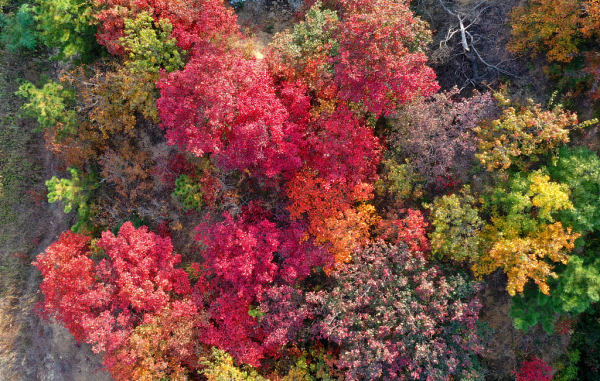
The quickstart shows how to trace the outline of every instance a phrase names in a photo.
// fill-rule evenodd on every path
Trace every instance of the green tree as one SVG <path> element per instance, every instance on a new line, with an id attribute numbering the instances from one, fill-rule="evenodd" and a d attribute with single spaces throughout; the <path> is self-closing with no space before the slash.
<path id="1" fill-rule="evenodd" d="M 523 294 L 514 296 L 510 312 L 515 328 L 527 330 L 540 323 L 547 332 L 552 333 L 557 316 L 562 315 L 568 315 L 573 316 L 578 315 L 589 310 L 592 305 L 600 300 L 600 260 L 572 255 L 567 265 L 562 267 L 557 271 L 558 278 L 550 282 L 553 290 L 549 295 L 543 294 L 539 289 L 528 285 Z"/>
<path id="2" fill-rule="evenodd" d="M 121 42 L 127 54 L 127 59 L 125 66 L 132 74 L 147 73 L 153 73 L 158 74 L 160 68 L 164 68 L 168 72 L 180 69 L 183 65 L 181 55 L 176 45 L 176 40 L 171 37 L 172 26 L 167 19 L 161 19 L 155 22 L 149 12 L 142 12 L 134 19 L 125 19 L 125 36 L 121 38 Z"/>
<path id="3" fill-rule="evenodd" d="M 271 45 L 272 53 L 269 58 L 269 62 L 274 72 L 292 80 L 301 80 L 312 90 L 317 92 L 318 98 L 330 98 L 333 94 L 331 84 L 334 75 L 333 64 L 329 58 L 337 55 L 339 45 L 334 36 L 339 27 L 339 19 L 336 12 L 322 8 L 322 3 L 317 0 L 306 14 L 305 20 L 295 25 L 292 32 L 287 31 L 276 35 Z"/>
<path id="4" fill-rule="evenodd" d="M 62 84 L 52 81 L 48 81 L 42 88 L 38 88 L 29 81 L 20 86 L 16 94 L 22 97 L 29 99 L 29 103 L 24 104 L 22 107 L 26 115 L 37 118 L 39 125 L 39 130 L 43 130 L 49 128 L 56 128 L 65 133 L 75 133 L 76 112 L 70 107 L 74 99 L 74 92 L 65 88 Z"/>
<path id="5" fill-rule="evenodd" d="M 85 178 L 81 171 L 75 168 L 69 168 L 68 170 L 71 175 L 71 179 L 63 178 L 60 179 L 54 176 L 45 183 L 48 188 L 48 199 L 49 203 L 53 203 L 59 200 L 63 202 L 65 213 L 69 213 L 74 207 L 78 210 L 78 222 L 70 229 L 75 232 L 82 232 L 85 228 L 87 222 L 91 216 L 91 212 L 89 204 L 89 191 L 93 188 L 89 179 Z"/>
<path id="6" fill-rule="evenodd" d="M 50 48 L 60 48 L 59 58 L 69 58 L 79 54 L 83 56 L 87 55 L 98 46 L 95 39 L 96 28 L 92 25 L 94 21 L 91 2 L 87 0 L 35 0 L 34 10 L 37 23 L 39 41 Z"/>
<path id="7" fill-rule="evenodd" d="M 595 153 L 584 147 L 577 147 L 573 148 L 561 147 L 558 157 L 548 169 L 551 176 L 558 181 L 570 186 L 574 208 L 564 210 L 559 213 L 559 219 L 568 226 L 570 226 L 576 231 L 583 234 L 600 230 L 600 159 Z"/>
<path id="8" fill-rule="evenodd" d="M 184 206 L 187 210 L 200 210 L 203 205 L 203 193 L 201 188 L 201 184 L 188 175 L 181 174 L 175 183 L 176 187 L 173 194 Z"/>
<path id="9" fill-rule="evenodd" d="M 0 26 L 1 30 L 0 35 L 0 42 L 10 51 L 15 51 L 22 48 L 31 50 L 36 48 L 38 43 L 36 35 L 34 14 L 33 9 L 30 4 L 23 4 L 19 9 L 15 15 L 0 13 Z"/>

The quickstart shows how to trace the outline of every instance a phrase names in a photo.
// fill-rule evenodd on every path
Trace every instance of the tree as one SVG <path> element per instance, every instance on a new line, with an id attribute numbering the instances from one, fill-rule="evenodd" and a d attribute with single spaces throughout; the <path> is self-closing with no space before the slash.
<path id="1" fill-rule="evenodd" d="M 226 169 L 250 170 L 254 175 L 272 177 L 284 171 L 296 170 L 301 164 L 294 141 L 288 141 L 287 136 L 292 139 L 301 132 L 296 130 L 302 127 L 290 120 L 290 115 L 277 95 L 275 86 L 263 62 L 243 57 L 240 51 L 233 51 L 228 54 L 212 53 L 194 56 L 182 71 L 174 72 L 163 78 L 158 85 L 161 95 L 157 105 L 161 119 L 161 125 L 166 131 L 169 142 L 199 157 L 211 153 L 217 165 Z"/>
<path id="2" fill-rule="evenodd" d="M 320 335 L 341 346 L 341 351 L 337 366 L 345 370 L 345 379 L 351 380 L 364 379 L 445 379 L 470 375 L 474 379 L 482 379 L 483 375 L 475 366 L 475 356 L 483 349 L 477 326 L 477 316 L 481 305 L 473 295 L 477 287 L 460 274 L 446 276 L 439 268 L 427 265 L 424 259 L 411 254 L 406 246 L 391 246 L 378 242 L 354 253 L 353 261 L 331 275 L 334 285 L 331 291 L 320 291 L 309 298 L 320 307 L 318 328 Z"/>
<path id="3" fill-rule="evenodd" d="M 192 355 L 185 350 L 192 344 L 186 340 L 165 343 L 160 340 L 152 340 L 153 345 L 139 345 L 146 324 L 163 323 L 162 330 L 155 331 L 152 336 L 178 337 L 176 327 L 181 323 L 181 329 L 195 319 L 196 308 L 185 296 L 191 293 L 188 277 L 184 270 L 173 268 L 180 260 L 179 255 L 173 254 L 170 238 L 162 238 L 143 227 L 136 230 L 129 221 L 121 226 L 118 237 L 107 231 L 94 244 L 89 237 L 69 232 L 65 233 L 43 253 L 39 255 L 35 263 L 44 278 L 40 287 L 45 297 L 43 306 L 46 316 L 55 318 L 69 329 L 78 341 L 84 341 L 93 345 L 94 352 L 105 352 L 104 363 L 119 380 L 131 379 L 132 374 L 124 374 L 122 370 L 141 371 L 138 367 L 159 361 L 170 362 L 169 357 L 173 356 L 175 363 L 182 363 Z M 98 256 L 103 259 L 96 263 L 93 258 Z M 166 360 L 160 357 L 161 353 L 167 356 Z M 158 364 L 154 371 L 162 368 Z M 171 373 L 163 367 L 164 372 Z"/>
<path id="4" fill-rule="evenodd" d="M 98 9 L 94 16 L 99 22 L 98 42 L 106 47 L 110 53 L 120 55 L 125 53 L 120 39 L 124 36 L 125 24 L 125 19 L 133 19 L 141 12 L 151 12 L 152 18 L 159 23 L 163 20 L 168 20 L 173 27 L 172 35 L 179 47 L 185 50 L 201 50 L 214 42 L 216 46 L 222 42 L 226 43 L 229 38 L 239 35 L 235 16 L 232 9 L 225 6 L 224 2 L 220 0 L 165 1 L 151 0 L 93 0 L 95 5 Z"/>
<path id="5" fill-rule="evenodd" d="M 575 231 L 584 235 L 582 239 L 586 240 L 586 234 L 600 230 L 600 210 L 597 203 L 600 198 L 600 158 L 593 152 L 584 147 L 570 148 L 565 146 L 560 149 L 557 159 L 548 168 L 549 173 L 554 179 L 570 187 L 574 208 L 559 211 L 560 219 L 566 225 L 572 227 Z"/>
<path id="6" fill-rule="evenodd" d="M 550 280 L 550 285 L 552 286 L 553 292 L 549 295 L 542 293 L 539 288 L 530 284 L 526 285 L 522 294 L 515 295 L 511 298 L 512 304 L 508 315 L 513 319 L 513 327 L 527 332 L 539 323 L 548 334 L 553 333 L 557 315 L 566 313 L 562 309 L 558 293 L 555 286 L 557 281 Z M 571 259 L 575 256 L 571 256 Z"/>
<path id="7" fill-rule="evenodd" d="M 337 13 L 329 9 L 322 10 L 322 3 L 317 1 L 309 10 L 305 16 L 305 20 L 296 24 L 292 32 L 278 33 L 269 47 L 270 51 L 267 57 L 272 72 L 276 75 L 291 81 L 302 81 L 311 91 L 315 91 L 317 99 L 327 100 L 336 97 L 337 89 L 333 82 L 334 75 L 332 57 L 336 57 L 340 44 L 333 38 L 339 27 L 339 19 Z"/>
<path id="8" fill-rule="evenodd" d="M 465 178 L 468 171 L 472 164 L 474 154 L 477 148 L 477 138 L 474 130 L 479 124 L 493 117 L 496 111 L 495 102 L 489 93 L 482 95 L 477 94 L 470 98 L 455 100 L 460 94 L 457 88 L 449 92 L 436 94 L 428 98 L 421 97 L 400 107 L 393 117 L 392 127 L 387 136 L 387 140 L 399 162 L 408 161 L 423 178 L 427 185 L 436 184 L 439 189 L 444 179 L 453 178 Z"/>
<path id="9" fill-rule="evenodd" d="M 343 0 L 324 3 L 332 9 L 321 10 L 322 2 L 314 2 L 305 16 L 305 21 L 298 24 L 291 33 L 280 34 L 275 38 L 269 57 L 271 66 L 276 74 L 288 80 L 301 80 L 312 90 L 316 92 L 316 97 L 326 106 L 329 101 L 343 100 L 354 105 L 355 111 L 372 113 L 376 118 L 383 114 L 388 115 L 400 104 L 406 103 L 419 95 L 428 96 L 438 89 L 433 70 L 426 66 L 425 48 L 431 36 L 424 22 L 412 14 L 408 1 L 382 0 L 373 1 L 357 0 Z"/>
<path id="10" fill-rule="evenodd" d="M 364 203 L 372 198 L 372 186 L 366 183 L 353 184 L 341 181 L 332 181 L 316 176 L 313 171 L 306 170 L 299 172 L 288 184 L 287 195 L 290 200 L 290 204 L 287 208 L 292 220 L 298 220 L 305 216 L 308 224 L 308 230 L 318 243 L 331 245 L 330 250 L 337 264 L 347 262 L 351 259 L 351 252 L 367 243 L 370 238 L 370 230 L 377 220 L 374 207 Z M 363 203 L 355 208 L 354 204 Z"/>
<path id="11" fill-rule="evenodd" d="M 233 358 L 227 352 L 213 348 L 210 360 L 205 360 L 204 364 L 205 368 L 202 373 L 207 379 L 209 381 L 264 381 L 268 380 L 258 374 L 255 369 L 241 369 L 235 366 Z"/>
<path id="12" fill-rule="evenodd" d="M 117 360 L 110 368 L 111 374 L 115 380 L 152 380 L 165 379 L 181 381 L 189 380 L 190 370 L 197 370 L 202 368 L 201 361 L 202 356 L 208 352 L 208 348 L 200 344 L 198 327 L 201 323 L 200 316 L 196 307 L 189 298 L 182 301 L 176 301 L 162 310 L 155 316 L 149 317 L 141 324 L 136 327 L 122 346 L 111 355 Z"/>
<path id="13" fill-rule="evenodd" d="M 536 357 L 529 360 L 522 363 L 520 368 L 516 375 L 518 381 L 550 381 L 552 378 L 551 374 L 552 372 L 552 367 L 542 360 Z"/>
<path id="14" fill-rule="evenodd" d="M 55 176 L 45 182 L 48 189 L 48 202 L 53 203 L 59 200 L 63 202 L 65 213 L 69 213 L 75 205 L 78 211 L 78 222 L 70 229 L 78 233 L 84 231 L 88 225 L 89 220 L 91 213 L 89 202 L 89 193 L 95 186 L 89 178 L 86 178 L 81 171 L 74 168 L 67 168 L 71 175 L 71 180 L 65 178 L 59 179 Z"/>
<path id="15" fill-rule="evenodd" d="M 0 13 L 0 26 L 2 30 L 0 34 L 0 40 L 9 51 L 13 52 L 23 48 L 31 50 L 36 48 L 38 44 L 35 28 L 35 22 L 33 8 L 30 4 L 22 4 L 16 14 L 8 14 Z"/>
<path id="16" fill-rule="evenodd" d="M 128 144 L 122 144 L 117 151 L 109 149 L 104 154 L 98 162 L 101 168 L 101 173 L 104 181 L 113 186 L 117 194 L 123 199 L 129 201 L 130 205 L 142 204 L 142 199 L 147 199 L 153 188 L 153 182 L 151 177 L 152 167 L 153 163 L 147 152 L 135 148 Z"/>
<path id="17" fill-rule="evenodd" d="M 33 264 L 41 272 L 44 279 L 40 285 L 40 289 L 44 295 L 43 314 L 47 317 L 52 317 L 63 324 L 79 342 L 87 340 L 87 328 L 81 318 L 83 314 L 90 313 L 100 302 L 100 298 L 90 299 L 90 294 L 94 294 L 96 281 L 95 276 L 95 263 L 89 256 L 89 243 L 92 238 L 68 231 L 60 235 L 59 239 L 48 247 L 45 252 L 39 255 Z M 94 295 L 106 297 L 104 290 L 99 290 Z"/>
<path id="18" fill-rule="evenodd" d="M 93 22 L 91 2 L 86 0 L 35 0 L 34 12 L 37 24 L 39 40 L 45 45 L 52 48 L 60 48 L 59 58 L 70 58 L 76 55 L 88 55 L 97 46 L 95 42 L 95 35 L 96 29 L 92 24 Z"/>
<path id="19" fill-rule="evenodd" d="M 173 27 L 167 19 L 161 19 L 156 23 L 149 13 L 145 11 L 138 14 L 135 19 L 124 19 L 124 35 L 120 40 L 127 57 L 125 66 L 132 74 L 139 73 L 158 73 L 162 67 L 168 72 L 180 69 L 183 65 L 182 58 L 180 53 L 176 46 L 176 41 L 171 35 Z"/>
<path id="20" fill-rule="evenodd" d="M 529 279 L 533 280 L 544 294 L 549 294 L 549 287 L 545 281 L 548 276 L 556 277 L 551 265 L 543 259 L 547 258 L 555 262 L 566 264 L 569 258 L 567 253 L 574 248 L 574 242 L 581 235 L 571 232 L 571 228 L 564 229 L 561 222 L 555 222 L 554 218 L 558 211 L 573 208 L 569 195 L 568 186 L 550 181 L 550 177 L 541 169 L 527 175 L 517 174 L 509 180 L 507 186 L 497 185 L 484 203 L 484 208 L 491 216 L 491 223 L 486 226 L 482 234 L 488 246 L 477 259 L 472 268 L 477 276 L 487 275 L 501 266 L 509 277 L 507 290 L 511 296 L 522 292 Z"/>
<path id="21" fill-rule="evenodd" d="M 600 300 L 600 261 L 588 255 L 584 257 L 576 255 L 571 255 L 569 262 L 558 271 L 558 278 L 551 283 L 554 291 L 549 295 L 543 294 L 537 289 L 527 287 L 523 295 L 513 297 L 513 304 L 510 311 L 510 315 L 513 319 L 513 325 L 517 328 L 526 331 L 540 322 L 545 330 L 550 333 L 554 331 L 554 326 L 557 315 L 569 315 L 574 316 L 588 311 L 593 304 Z"/>
<path id="22" fill-rule="evenodd" d="M 74 132 L 76 121 L 76 115 L 74 110 L 70 107 L 74 100 L 74 93 L 61 84 L 53 81 L 50 81 L 41 88 L 37 88 L 34 84 L 27 82 L 20 86 L 16 94 L 29 100 L 29 103 L 24 104 L 22 108 L 28 116 L 36 117 L 39 124 L 40 130 L 51 128 L 59 130 L 62 135 Z"/>
<path id="23" fill-rule="evenodd" d="M 576 127 L 578 123 L 576 114 L 564 111 L 560 104 L 549 111 L 543 111 L 540 105 L 535 105 L 530 99 L 527 105 L 521 106 L 516 105 L 497 92 L 495 96 L 499 104 L 503 109 L 502 115 L 499 119 L 483 124 L 475 129 L 479 137 L 479 151 L 476 156 L 484 167 L 491 171 L 498 169 L 504 170 L 515 164 L 522 169 L 527 167 L 527 160 L 538 161 L 538 156 L 546 153 L 569 141 L 569 129 Z"/>
<path id="24" fill-rule="evenodd" d="M 392 202 L 395 204 L 403 205 L 404 202 L 412 198 L 417 199 L 423 196 L 423 178 L 416 170 L 414 166 L 407 162 L 400 164 L 392 158 L 382 160 L 382 169 L 375 186 L 378 195 L 391 198 Z"/>
<path id="25" fill-rule="evenodd" d="M 172 195 L 176 196 L 185 207 L 186 209 L 191 210 L 200 210 L 203 205 L 203 193 L 200 184 L 188 175 L 183 174 L 178 177 L 175 183 L 175 189 Z"/>
<path id="26" fill-rule="evenodd" d="M 196 238 L 206 248 L 202 253 L 203 263 L 195 265 L 200 279 L 195 287 L 202 297 L 199 301 L 210 315 L 201 338 L 203 342 L 229 352 L 237 361 L 254 366 L 259 366 L 259 361 L 267 355 L 275 355 L 281 346 L 285 345 L 298 327 L 308 315 L 294 303 L 288 303 L 289 308 L 273 308 L 272 301 L 293 296 L 291 286 L 307 277 L 314 266 L 323 266 L 327 259 L 326 253 L 305 239 L 307 231 L 294 224 L 286 230 L 277 228 L 275 224 L 268 220 L 269 214 L 257 205 L 251 205 L 236 219 L 225 213 L 223 222 L 215 223 L 207 220 L 197 227 L 198 234 Z M 263 311 L 257 307 L 272 307 Z"/>
<path id="27" fill-rule="evenodd" d="M 511 14 L 512 31 L 513 37 L 508 48 L 513 52 L 525 52 L 529 50 L 535 53 L 545 53 L 550 61 L 569 62 L 579 54 L 580 45 L 584 37 L 589 38 L 597 35 L 600 18 L 600 9 L 596 0 L 585 1 L 573 0 L 550 1 L 546 0 L 533 0 L 528 6 L 518 7 Z"/>
<path id="28" fill-rule="evenodd" d="M 470 192 L 470 187 L 466 186 L 460 191 L 460 195 L 452 194 L 443 196 L 434 200 L 433 204 L 428 206 L 431 212 L 430 217 L 434 230 L 430 235 L 432 250 L 432 255 L 459 261 L 467 260 L 474 261 L 479 255 L 482 248 L 482 239 L 481 234 L 484 224 L 475 205 L 476 201 Z"/>
<path id="29" fill-rule="evenodd" d="M 339 44 L 338 54 L 333 58 L 335 74 L 335 83 L 339 89 L 339 98 L 360 105 L 361 109 L 376 115 L 390 114 L 398 104 L 405 104 L 418 96 L 428 96 L 439 89 L 433 70 L 426 66 L 425 46 L 429 41 L 430 35 L 425 22 L 415 16 L 409 7 L 409 1 L 381 0 L 341 0 L 339 4 L 341 8 L 341 23 L 334 37 Z"/>
<path id="30" fill-rule="evenodd" d="M 382 148 L 378 138 L 374 136 L 373 129 L 365 125 L 363 121 L 355 116 L 348 107 L 341 105 L 331 113 L 325 112 L 309 123 L 308 130 L 305 134 L 306 143 L 301 141 L 297 144 L 304 149 L 299 153 L 304 160 L 305 166 L 317 171 L 319 177 L 331 182 L 346 182 L 351 185 L 371 182 L 376 179 L 376 170 L 380 160 Z"/>
<path id="31" fill-rule="evenodd" d="M 406 244 L 415 255 L 424 255 L 430 251 L 430 244 L 426 236 L 426 229 L 429 225 L 420 211 L 411 209 L 399 211 L 406 212 L 404 218 L 400 218 L 395 214 L 388 215 L 387 218 L 382 218 L 379 222 L 377 232 L 377 238 L 396 245 Z"/>
<path id="32" fill-rule="evenodd" d="M 545 52 L 549 60 L 568 62 L 572 60 L 578 51 L 577 40 L 580 35 L 579 30 L 583 15 L 582 0 L 560 0 L 559 2 L 543 0 L 533 0 L 528 6 L 516 7 L 511 14 L 511 20 L 513 37 L 508 48 L 513 52 L 523 52 L 531 49 L 535 53 Z"/>

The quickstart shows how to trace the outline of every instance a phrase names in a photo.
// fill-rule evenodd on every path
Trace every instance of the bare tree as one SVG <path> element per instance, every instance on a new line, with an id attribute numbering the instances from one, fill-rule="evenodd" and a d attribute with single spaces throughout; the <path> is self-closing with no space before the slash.
<path id="1" fill-rule="evenodd" d="M 501 75 L 510 76 L 515 75 L 516 68 L 511 63 L 515 60 L 505 48 L 510 36 L 510 31 L 507 22 L 509 13 L 518 0 L 418 0 L 416 4 L 418 12 L 430 23 L 434 32 L 434 45 L 430 53 L 431 64 L 436 67 L 443 86 L 448 87 L 456 85 L 460 87 L 469 86 L 480 88 L 484 82 L 492 82 Z"/>

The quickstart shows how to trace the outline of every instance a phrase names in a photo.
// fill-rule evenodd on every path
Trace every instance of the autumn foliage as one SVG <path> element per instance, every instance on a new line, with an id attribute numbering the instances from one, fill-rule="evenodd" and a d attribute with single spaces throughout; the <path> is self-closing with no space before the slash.
<path id="1" fill-rule="evenodd" d="M 550 381 L 552 378 L 550 374 L 552 372 L 552 368 L 545 362 L 539 358 L 535 357 L 531 359 L 522 363 L 520 370 L 516 373 L 517 381 Z"/>
<path id="2" fill-rule="evenodd" d="M 559 1 L 535 0 L 525 7 L 518 7 L 512 12 L 514 38 L 509 46 L 512 51 L 518 52 L 530 49 L 537 53 L 545 52 L 550 60 L 569 62 L 579 53 L 579 44 L 582 37 L 592 37 L 597 34 L 600 17 L 600 9 L 597 1 L 563 0 Z"/>
<path id="3" fill-rule="evenodd" d="M 549 276 L 556 277 L 551 265 L 544 259 L 566 264 L 569 258 L 568 253 L 574 248 L 575 240 L 581 235 L 572 232 L 571 228 L 564 228 L 560 222 L 553 219 L 557 212 L 573 208 L 566 185 L 550 181 L 550 177 L 541 170 L 531 173 L 526 177 L 519 174 L 510 179 L 506 188 L 498 186 L 494 191 L 487 206 L 492 216 L 491 223 L 486 226 L 482 236 L 488 241 L 488 247 L 472 267 L 476 275 L 488 274 L 502 266 L 509 278 L 507 289 L 510 295 L 523 292 L 525 285 L 531 278 L 545 295 L 551 291 L 546 281 Z"/>
<path id="4" fill-rule="evenodd" d="M 222 1 L 214 0 L 177 1 L 145 0 L 93 0 L 94 5 L 97 9 L 95 16 L 99 23 L 98 42 L 106 47 L 113 54 L 121 54 L 125 52 L 120 40 L 124 36 L 125 24 L 125 19 L 133 18 L 143 11 L 150 11 L 155 20 L 161 19 L 168 20 L 173 27 L 173 35 L 180 47 L 187 50 L 195 46 L 198 41 L 207 42 L 216 38 L 226 40 L 228 36 L 236 34 L 237 28 L 232 10 L 225 7 Z"/>
<path id="5" fill-rule="evenodd" d="M 476 288 L 475 284 L 470 284 L 460 275 L 445 276 L 439 268 L 426 266 L 425 259 L 412 255 L 406 245 L 392 246 L 378 242 L 355 253 L 352 263 L 333 275 L 335 285 L 331 293 L 320 292 L 310 296 L 319 306 L 319 312 L 324 318 L 317 326 L 322 336 L 340 345 L 342 349 L 337 365 L 345 371 L 345 379 L 351 380 L 366 379 L 445 379 L 453 375 L 477 377 L 478 371 L 473 362 L 474 356 L 482 350 L 481 339 L 477 333 L 476 319 L 480 306 L 478 300 L 471 297 Z"/>
<path id="6" fill-rule="evenodd" d="M 305 2 L 292 29 L 275 35 L 267 48 L 240 32 L 233 7 L 220 0 L 67 0 L 69 14 L 78 9 L 85 11 L 81 20 L 56 19 L 67 31 L 96 29 L 97 42 L 107 49 L 100 60 L 65 71 L 59 82 L 24 83 L 17 94 L 26 99 L 23 116 L 34 118 L 68 174 L 47 180 L 49 202 L 62 201 L 66 213 L 78 209 L 79 222 L 39 255 L 33 264 L 42 272 L 43 314 L 68 328 L 76 338 L 104 354 L 104 363 L 115 380 L 251 379 L 256 380 L 336 379 L 482 380 L 485 372 L 478 356 L 485 355 L 477 281 L 500 269 L 508 276 L 507 292 L 522 301 L 535 282 L 541 306 L 547 296 L 566 313 L 582 312 L 597 299 L 597 261 L 589 255 L 596 246 L 597 158 L 590 152 L 567 150 L 571 129 L 584 128 L 575 114 L 559 105 L 546 109 L 532 101 L 517 103 L 504 93 L 439 92 L 434 71 L 427 65 L 426 50 L 433 38 L 426 22 L 413 13 L 409 0 L 330 0 Z M 510 49 L 546 52 L 549 58 L 565 62 L 578 55 L 578 38 L 596 39 L 598 1 L 533 1 L 513 13 L 515 38 L 526 37 Z M 47 26 L 55 0 L 46 7 L 37 6 L 46 44 L 79 58 L 81 41 L 72 34 L 56 42 L 56 28 Z M 517 377 L 533 379 L 527 362 Z M 573 252 L 577 240 L 583 234 L 586 248 Z"/>
<path id="7" fill-rule="evenodd" d="M 143 371 L 138 367 L 146 367 L 148 358 L 155 358 L 155 368 L 144 371 L 156 372 L 164 368 L 160 363 L 169 359 L 157 355 L 173 356 L 172 360 L 181 361 L 180 353 L 192 355 L 189 351 L 195 345 L 187 340 L 171 342 L 162 347 L 131 346 L 131 341 L 142 340 L 135 337 L 142 335 L 143 327 L 164 320 L 163 330 L 175 330 L 177 325 L 167 324 L 167 319 L 197 319 L 196 307 L 184 296 L 191 292 L 187 274 L 182 270 L 173 268 L 181 259 L 173 251 L 170 239 L 160 237 L 144 228 L 135 229 L 131 223 L 126 223 L 121 227 L 118 237 L 106 231 L 99 240 L 92 242 L 90 237 L 70 232 L 65 233 L 34 262 L 44 277 L 41 288 L 45 297 L 44 308 L 46 316 L 55 318 L 69 329 L 77 340 L 91 343 L 95 352 L 106 351 L 105 364 L 118 379 L 128 379 L 137 372 Z M 151 336 L 165 334 L 158 330 L 152 330 Z M 154 355 L 148 357 L 146 350 Z"/>
<path id="8" fill-rule="evenodd" d="M 196 270 L 201 278 L 196 287 L 210 316 L 210 323 L 206 326 L 201 341 L 225 350 L 240 362 L 256 366 L 263 357 L 276 354 L 281 346 L 286 344 L 305 316 L 302 310 L 290 310 L 277 325 L 260 325 L 258 317 L 268 312 L 260 310 L 259 304 L 283 291 L 284 295 L 292 291 L 289 287 L 306 278 L 313 267 L 325 265 L 327 258 L 324 251 L 301 237 L 305 233 L 300 226 L 291 226 L 287 231 L 279 229 L 267 219 L 268 213 L 259 209 L 255 215 L 249 210 L 237 220 L 226 214 L 222 223 L 212 224 L 207 221 L 197 227 L 198 234 L 196 238 L 206 247 L 202 254 L 204 261 Z M 270 315 L 259 319 L 273 319 Z M 253 309 L 258 315 L 250 315 Z"/>
<path id="9" fill-rule="evenodd" d="M 536 105 L 531 101 L 526 106 L 513 105 L 510 101 L 500 94 L 495 95 L 503 110 L 502 116 L 498 119 L 484 123 L 475 129 L 479 137 L 479 151 L 476 155 L 482 165 L 489 170 L 506 169 L 513 164 L 525 169 L 528 160 L 537 161 L 539 156 L 546 153 L 563 144 L 569 142 L 569 129 L 576 127 L 578 123 L 576 114 L 564 111 L 560 105 L 551 110 L 543 110 L 540 104 Z"/>
<path id="10" fill-rule="evenodd" d="M 334 2 L 337 12 L 321 9 L 321 2 L 316 2 L 307 14 L 305 21 L 297 25 L 292 33 L 279 35 L 274 47 L 281 56 L 275 54 L 272 60 L 276 72 L 301 80 L 317 92 L 320 99 L 338 98 L 356 105 L 361 111 L 373 113 L 377 116 L 390 113 L 397 105 L 409 102 L 419 95 L 427 96 L 439 89 L 433 71 L 425 65 L 426 61 L 424 50 L 430 36 L 423 21 L 413 16 L 408 1 L 379 0 L 375 1 L 353 0 Z"/>
<path id="11" fill-rule="evenodd" d="M 211 53 L 192 58 L 183 71 L 171 73 L 158 84 L 161 94 L 158 104 L 159 113 L 170 143 L 197 156 L 212 154 L 219 165 L 225 168 L 247 170 L 271 177 L 285 170 L 294 170 L 302 164 L 298 156 L 298 146 L 283 137 L 297 135 L 299 126 L 291 118 L 282 101 L 278 99 L 273 81 L 269 76 L 264 63 L 243 57 L 240 52 L 232 52 L 226 55 Z"/>

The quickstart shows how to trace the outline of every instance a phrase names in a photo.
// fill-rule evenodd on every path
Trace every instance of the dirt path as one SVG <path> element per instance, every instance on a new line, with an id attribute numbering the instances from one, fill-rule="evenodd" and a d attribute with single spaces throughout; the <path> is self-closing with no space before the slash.
<path id="1" fill-rule="evenodd" d="M 98 381 L 111 380 L 110 376 L 103 369 L 101 363 L 102 359 L 101 355 L 92 353 L 91 346 L 84 344 L 78 345 L 67 329 L 57 324 L 43 320 L 33 309 L 35 303 L 43 299 L 38 291 L 40 280 L 39 272 L 32 268 L 27 279 L 27 287 L 21 299 L 24 304 L 26 315 L 25 320 L 30 344 L 24 354 L 22 380 L 64 381 Z M 63 212 L 62 205 L 57 203 L 48 205 L 44 220 L 46 228 L 40 242 L 32 254 L 36 255 L 42 252 L 64 232 L 70 227 L 72 218 Z M 56 160 L 52 153 L 44 149 L 42 153 L 43 165 L 43 179 L 49 179 L 53 176 L 60 174 L 55 170 Z"/>
<path id="2" fill-rule="evenodd" d="M 0 270 L 0 381 L 39 380 L 66 381 L 74 380 L 101 381 L 112 379 L 102 369 L 101 356 L 94 354 L 88 345 L 78 345 L 70 333 L 63 327 L 41 319 L 33 307 L 43 298 L 38 291 L 41 280 L 39 272 L 30 263 L 65 231 L 72 225 L 72 216 L 64 213 L 60 204 L 48 204 L 44 199 L 45 181 L 56 175 L 64 175 L 56 170 L 56 158 L 45 148 L 42 134 L 35 133 L 36 121 L 21 116 L 20 108 L 24 101 L 14 94 L 22 80 L 37 82 L 42 73 L 56 79 L 60 68 L 58 63 L 50 63 L 34 55 L 4 54 L 0 56 L 0 145 L 0 176 L 1 216 Z M 39 192 L 41 200 L 34 201 L 27 191 Z"/>

